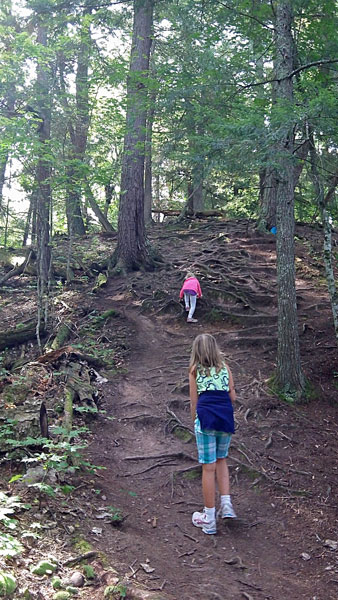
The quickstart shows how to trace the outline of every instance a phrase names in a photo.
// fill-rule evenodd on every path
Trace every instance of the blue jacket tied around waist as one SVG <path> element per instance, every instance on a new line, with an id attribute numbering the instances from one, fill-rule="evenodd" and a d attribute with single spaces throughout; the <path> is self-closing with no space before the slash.
<path id="1" fill-rule="evenodd" d="M 234 424 L 233 406 L 228 391 L 212 390 L 209 391 L 204 391 L 199 395 L 197 403 L 197 414 L 200 421 L 202 431 L 203 430 L 212 430 L 229 433 L 234 433 L 235 429 Z"/>

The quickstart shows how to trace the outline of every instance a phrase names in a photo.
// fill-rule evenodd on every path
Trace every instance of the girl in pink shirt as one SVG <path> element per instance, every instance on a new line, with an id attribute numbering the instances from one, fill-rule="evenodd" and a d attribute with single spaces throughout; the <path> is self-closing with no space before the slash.
<path id="1" fill-rule="evenodd" d="M 185 278 L 185 280 L 180 292 L 179 296 L 180 300 L 184 297 L 186 311 L 188 312 L 187 323 L 194 323 L 198 321 L 192 317 L 195 311 L 197 298 L 202 298 L 202 293 L 200 284 L 198 280 L 192 272 L 188 272 Z"/>

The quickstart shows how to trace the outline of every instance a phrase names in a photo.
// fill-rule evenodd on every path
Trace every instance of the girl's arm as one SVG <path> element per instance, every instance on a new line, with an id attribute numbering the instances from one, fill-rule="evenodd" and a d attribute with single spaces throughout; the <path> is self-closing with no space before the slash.
<path id="1" fill-rule="evenodd" d="M 189 387 L 190 401 L 190 405 L 191 415 L 194 422 L 196 415 L 196 408 L 197 404 L 198 396 L 196 381 L 196 375 L 190 371 L 189 376 Z"/>
<path id="2" fill-rule="evenodd" d="M 233 403 L 235 402 L 236 398 L 236 393 L 235 389 L 234 384 L 232 373 L 229 367 L 227 365 L 227 368 L 229 376 L 229 395 L 232 402 Z"/>

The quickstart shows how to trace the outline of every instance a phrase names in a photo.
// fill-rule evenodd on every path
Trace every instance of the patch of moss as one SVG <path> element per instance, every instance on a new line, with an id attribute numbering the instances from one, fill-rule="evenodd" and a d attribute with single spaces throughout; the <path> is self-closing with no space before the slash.
<path id="1" fill-rule="evenodd" d="M 43 575 L 50 575 L 57 570 L 57 561 L 55 560 L 41 560 L 36 566 L 31 567 L 31 572 L 36 575 L 42 576 Z"/>
<path id="2" fill-rule="evenodd" d="M 184 473 L 183 473 L 182 477 L 187 480 L 194 480 L 200 478 L 201 474 L 201 467 L 197 467 L 195 468 Z"/>
<path id="3" fill-rule="evenodd" d="M 80 554 L 84 554 L 92 550 L 92 547 L 90 543 L 85 540 L 82 536 L 75 536 L 77 537 L 73 538 L 73 543 L 74 547 Z"/>
<path id="4" fill-rule="evenodd" d="M 316 387 L 310 380 L 306 380 L 304 395 L 305 400 L 309 402 L 315 400 L 317 400 L 320 395 L 320 393 Z"/>
<path id="5" fill-rule="evenodd" d="M 71 594 L 69 592 L 65 591 L 60 591 L 53 595 L 53 600 L 68 600 L 71 598 Z"/>
<path id="6" fill-rule="evenodd" d="M 110 565 L 109 561 L 107 557 L 103 552 L 99 552 L 98 555 L 99 558 L 102 565 L 104 569 L 108 569 L 112 572 L 116 572 L 110 567 Z"/>
<path id="7" fill-rule="evenodd" d="M 119 312 L 114 309 L 110 309 L 106 311 L 105 312 L 97 318 L 100 320 L 106 320 L 110 318 L 116 318 L 119 316 Z"/>
<path id="8" fill-rule="evenodd" d="M 181 440 L 185 443 L 189 443 L 190 442 L 194 439 L 194 435 L 192 433 L 185 429 L 181 427 L 176 427 L 173 432 L 176 437 Z"/>
<path id="9" fill-rule="evenodd" d="M 294 390 L 290 388 L 288 389 L 281 389 L 277 382 L 277 377 L 275 373 L 268 379 L 268 388 L 271 393 L 276 396 L 281 400 L 291 405 L 307 402 L 313 399 L 317 398 L 318 395 L 316 390 L 309 380 L 305 380 L 305 386 L 303 390 Z"/>
<path id="10" fill-rule="evenodd" d="M 95 579 L 96 575 L 94 568 L 90 565 L 86 564 L 84 564 L 82 568 L 83 568 L 83 571 L 86 578 L 90 580 L 93 579 Z"/>

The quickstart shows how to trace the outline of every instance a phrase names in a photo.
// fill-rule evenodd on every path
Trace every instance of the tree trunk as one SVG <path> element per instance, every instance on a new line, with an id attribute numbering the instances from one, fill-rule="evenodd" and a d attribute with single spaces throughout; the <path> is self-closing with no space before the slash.
<path id="1" fill-rule="evenodd" d="M 108 218 L 108 211 L 112 201 L 113 195 L 114 187 L 113 183 L 110 182 L 105 185 L 104 191 L 105 189 L 105 203 L 103 213 L 106 219 Z"/>
<path id="2" fill-rule="evenodd" d="M 193 212 L 200 212 L 204 210 L 203 184 L 203 169 L 202 165 L 201 165 L 193 169 L 192 175 L 192 179 L 193 193 L 192 200 Z"/>
<path id="3" fill-rule="evenodd" d="M 259 212 L 260 210 L 259 219 L 259 228 L 265 230 L 270 231 L 271 228 L 276 226 L 277 191 L 277 182 L 276 171 L 274 167 L 269 167 L 260 172 L 260 205 Z"/>
<path id="4" fill-rule="evenodd" d="M 81 207 L 81 202 L 82 186 L 84 178 L 84 160 L 86 151 L 89 125 L 90 121 L 89 102 L 89 83 L 88 79 L 89 63 L 91 44 L 90 21 L 87 17 L 92 13 L 91 0 L 86 0 L 83 12 L 83 22 L 81 26 L 80 40 L 77 58 L 77 69 L 75 82 L 76 92 L 76 106 L 75 127 L 70 117 L 68 125 L 72 147 L 70 155 L 71 165 L 68 170 L 68 177 L 70 184 L 67 196 L 67 215 L 68 231 L 75 235 L 85 235 L 85 227 Z M 62 55 L 61 62 L 61 79 L 62 87 L 65 88 L 63 77 L 63 63 L 64 59 Z M 69 116 L 69 109 L 65 93 L 64 95 L 64 102 L 66 110 Z"/>
<path id="5" fill-rule="evenodd" d="M 11 57 L 15 52 L 12 46 L 12 34 L 3 36 L 1 41 L 5 49 L 5 55 L 7 55 L 7 63 L 6 67 L 8 71 L 2 80 L 1 87 L 1 113 L 7 120 L 13 117 L 16 95 L 16 79 L 17 75 L 16 71 L 17 67 L 14 60 L 12 61 Z M 4 134 L 3 146 L 0 151 L 0 213 L 4 212 L 3 205 L 3 189 L 5 182 L 6 168 L 10 152 L 11 142 L 5 142 L 6 136 Z M 13 27 L 15 20 L 12 13 L 12 2 L 8 2 L 6 6 L 3 6 L 4 16 L 1 21 L 1 25 L 4 31 Z M 14 145 L 15 134 L 9 134 Z M 2 134 L 7 128 L 6 124 L 1 128 Z"/>
<path id="6" fill-rule="evenodd" d="M 330 298 L 336 337 L 338 341 L 338 292 L 336 284 L 332 261 L 332 220 L 327 209 L 328 204 L 338 183 L 338 177 L 334 177 L 332 183 L 326 196 L 324 194 L 324 185 L 318 167 L 318 157 L 315 145 L 313 132 L 311 127 L 309 128 L 311 167 L 311 176 L 316 198 L 320 208 L 323 227 L 324 229 L 323 256 L 328 290 Z"/>
<path id="7" fill-rule="evenodd" d="M 29 234 L 31 231 L 31 242 L 34 243 L 36 236 L 36 210 L 37 194 L 34 190 L 31 192 L 30 199 L 29 208 L 26 221 L 23 239 L 23 246 L 27 245 Z"/>
<path id="8" fill-rule="evenodd" d="M 85 191 L 87 200 L 92 210 L 102 226 L 103 230 L 109 233 L 113 233 L 116 232 L 98 205 L 94 197 L 93 193 L 89 184 L 85 182 Z"/>
<path id="9" fill-rule="evenodd" d="M 39 156 L 36 171 L 37 197 L 37 249 L 38 293 L 39 314 L 37 332 L 39 336 L 39 327 L 42 317 L 47 325 L 48 287 L 51 260 L 50 237 L 50 216 L 51 194 L 50 179 L 51 171 L 49 155 L 50 151 L 50 128 L 51 114 L 49 84 L 49 71 L 44 59 L 38 62 L 37 71 L 37 80 L 36 84 L 37 92 L 37 100 L 38 112 L 41 120 L 38 131 L 39 143 Z M 47 30 L 40 20 L 37 26 L 37 41 L 42 47 L 47 47 Z"/>
<path id="10" fill-rule="evenodd" d="M 152 132 L 154 119 L 155 109 L 156 94 L 152 94 L 150 101 L 151 105 L 149 110 L 147 122 L 145 162 L 145 166 L 144 205 L 144 210 L 145 224 L 149 224 L 152 219 Z"/>
<path id="11" fill-rule="evenodd" d="M 294 246 L 294 197 L 293 124 L 287 121 L 279 125 L 278 153 L 277 160 L 277 251 L 278 321 L 278 342 L 276 384 L 281 391 L 296 400 L 301 397 L 305 384 L 300 361 L 295 281 Z M 283 112 L 286 119 L 286 111 L 293 111 L 293 78 L 288 76 L 293 70 L 293 40 L 291 30 L 293 18 L 291 0 L 282 0 L 277 3 L 276 12 L 276 71 L 278 82 L 276 88 L 276 110 Z"/>
<path id="12" fill-rule="evenodd" d="M 5 181 L 5 176 L 8 158 L 8 154 L 9 153 L 5 152 L 4 153 L 0 158 L 0 215 L 2 211 L 3 212 L 4 212 L 3 203 L 3 189 Z"/>
<path id="13" fill-rule="evenodd" d="M 127 84 L 127 102 L 126 131 L 124 141 L 124 150 L 122 163 L 121 188 L 118 227 L 118 240 L 117 249 L 113 260 L 118 268 L 126 271 L 152 265 L 146 242 L 144 216 L 144 177 L 145 141 L 147 106 L 147 83 L 149 68 L 153 15 L 154 0 L 134 0 L 134 12 L 133 35 L 129 76 Z"/>

